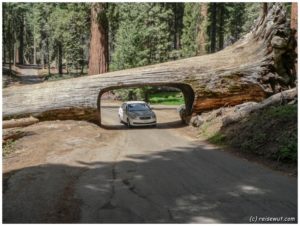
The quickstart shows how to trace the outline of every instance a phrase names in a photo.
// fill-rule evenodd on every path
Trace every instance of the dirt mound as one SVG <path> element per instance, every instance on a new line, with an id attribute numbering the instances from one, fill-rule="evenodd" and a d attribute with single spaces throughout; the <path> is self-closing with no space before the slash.
<path id="1" fill-rule="evenodd" d="M 9 141 L 4 147 L 5 153 L 4 151 L 3 172 L 19 169 L 25 167 L 41 164 L 45 163 L 47 159 L 51 158 L 54 156 L 67 160 L 69 156 L 76 154 L 76 156 L 85 155 L 85 150 L 91 150 L 103 145 L 107 145 L 118 134 L 111 131 L 103 130 L 97 125 L 83 121 L 73 121 L 69 120 L 67 121 L 55 121 L 41 122 L 27 127 L 14 129 L 16 134 L 23 134 L 17 138 L 19 139 Z"/>

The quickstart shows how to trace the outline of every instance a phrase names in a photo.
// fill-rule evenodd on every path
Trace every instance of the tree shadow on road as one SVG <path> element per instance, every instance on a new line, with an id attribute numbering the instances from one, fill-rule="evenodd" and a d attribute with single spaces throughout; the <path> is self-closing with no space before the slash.
<path id="1" fill-rule="evenodd" d="M 79 160 L 72 165 L 50 164 L 34 166 L 5 173 L 3 179 L 3 223 L 9 223 L 145 223 L 249 223 L 250 216 L 280 216 L 297 217 L 297 181 L 293 178 L 289 178 L 257 165 L 244 160 L 239 160 L 235 157 L 210 147 L 193 144 L 187 147 L 178 147 L 155 152 L 149 154 L 129 155 L 123 160 L 112 162 L 86 162 Z"/>

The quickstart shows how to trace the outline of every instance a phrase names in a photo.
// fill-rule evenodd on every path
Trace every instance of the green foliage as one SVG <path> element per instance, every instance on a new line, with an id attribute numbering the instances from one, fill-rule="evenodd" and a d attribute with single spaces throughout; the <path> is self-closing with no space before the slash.
<path id="1" fill-rule="evenodd" d="M 272 159 L 295 162 L 297 159 L 297 105 L 282 105 L 284 106 L 270 107 L 257 113 L 252 114 L 249 118 L 241 122 L 230 127 L 223 131 L 227 138 L 227 143 L 246 152 L 250 152 L 265 156 Z M 239 137 L 235 135 L 239 133 Z"/>
<path id="2" fill-rule="evenodd" d="M 228 15 L 230 15 L 227 22 L 228 32 L 229 39 L 231 37 L 232 37 L 234 41 L 238 40 L 241 36 L 243 33 L 243 25 L 245 24 L 246 18 L 246 13 L 245 15 L 246 7 L 247 5 L 244 3 L 228 3 L 227 5 Z"/>
<path id="3" fill-rule="evenodd" d="M 73 68 L 82 67 L 87 58 L 87 54 L 85 50 L 87 42 L 89 38 L 89 24 L 88 20 L 89 14 L 89 5 L 82 3 L 72 3 L 64 4 L 60 3 L 55 5 L 49 18 L 49 22 L 51 35 L 51 43 L 53 51 L 52 55 L 56 57 L 58 53 L 58 46 L 60 43 L 63 47 L 63 54 L 65 61 L 66 66 Z M 83 71 L 81 69 L 81 74 Z"/>
<path id="4" fill-rule="evenodd" d="M 200 3 L 185 3 L 184 10 L 183 24 L 182 45 L 182 53 L 184 57 L 189 57 L 194 56 L 197 54 L 198 46 L 198 36 L 200 24 L 203 23 L 203 22 L 205 18 L 200 18 Z"/>
<path id="5" fill-rule="evenodd" d="M 98 15 L 99 21 L 109 28 L 109 61 L 111 70 L 117 70 L 147 65 L 185 57 L 195 56 L 199 54 L 205 54 L 210 47 L 209 43 L 214 39 L 215 50 L 219 50 L 237 40 L 251 28 L 261 11 L 261 3 L 156 3 L 144 2 L 140 3 L 105 3 L 105 10 Z M 91 3 L 38 3 L 4 2 L 3 7 L 3 47 L 4 61 L 12 63 L 17 49 L 22 50 L 24 62 L 26 64 L 38 63 L 50 67 L 61 65 L 58 59 L 63 58 L 62 62 L 68 72 L 76 70 L 82 74 L 87 64 L 89 52 Z M 290 12 L 291 3 L 287 3 L 283 6 Z M 208 5 L 208 16 L 201 15 Z M 215 16 L 212 15 L 212 4 L 216 7 Z M 214 38 L 211 31 L 214 26 Z M 217 19 L 212 23 L 213 18 Z"/>
<path id="6" fill-rule="evenodd" d="M 273 117 L 275 117 L 281 120 L 282 121 L 288 120 L 293 117 L 296 117 L 297 113 L 297 109 L 295 105 L 287 105 L 283 107 L 271 107 L 268 111 L 268 116 L 272 118 Z"/>
<path id="7" fill-rule="evenodd" d="M 21 31 L 24 30 L 23 39 L 23 45 L 25 64 L 34 63 L 34 57 L 36 57 L 38 65 L 47 62 L 48 66 L 58 60 L 58 45 L 61 44 L 63 51 L 63 56 L 65 64 L 74 67 L 82 66 L 87 60 L 87 46 L 89 38 L 89 9 L 90 5 L 86 3 L 4 3 L 5 13 L 4 35 L 7 40 L 3 47 L 8 50 L 13 48 L 13 44 L 17 47 L 21 46 L 20 39 Z M 6 56 L 12 62 L 13 56 L 9 57 L 7 53 Z"/>
<path id="8" fill-rule="evenodd" d="M 244 18 L 245 23 L 243 25 L 242 30 L 243 34 L 244 34 L 250 31 L 253 26 L 254 26 L 255 22 L 258 18 L 260 14 L 262 9 L 260 8 L 262 8 L 261 4 L 263 3 L 245 3 L 246 7 L 245 8 L 245 15 L 244 13 L 245 20 Z"/>
<path id="9" fill-rule="evenodd" d="M 208 137 L 208 141 L 214 144 L 216 144 L 220 145 L 225 144 L 226 138 L 227 137 L 223 134 L 219 132 L 216 133 L 212 136 L 209 138 Z"/>
<path id="10" fill-rule="evenodd" d="M 156 104 L 173 105 L 179 105 L 184 104 L 184 100 L 183 96 L 181 92 L 161 92 L 157 91 L 153 93 L 150 93 L 149 102 L 152 104 Z"/>
<path id="11" fill-rule="evenodd" d="M 120 3 L 118 6 L 118 21 L 120 21 L 115 39 L 114 52 L 112 56 L 112 63 L 111 68 L 114 70 L 124 69 L 133 67 L 142 66 L 155 63 L 163 62 L 168 60 L 169 54 L 171 47 L 170 33 L 168 25 L 169 21 L 172 17 L 172 10 L 165 8 L 163 4 L 155 3 Z"/>
<path id="12" fill-rule="evenodd" d="M 277 155 L 278 157 L 279 158 L 283 160 L 290 160 L 294 162 L 298 161 L 297 160 L 297 150 L 298 146 L 297 135 L 297 131 L 294 131 L 294 133 L 290 134 L 291 135 L 280 140 L 281 145 L 279 151 Z"/>
<path id="13" fill-rule="evenodd" d="M 15 150 L 15 141 L 13 140 L 7 140 L 4 144 L 3 142 L 3 147 L 2 156 L 5 157 L 11 153 Z"/>
<path id="14" fill-rule="evenodd" d="M 117 96 L 117 98 L 123 101 L 140 100 L 145 100 L 145 94 L 143 89 L 139 88 L 129 88 L 127 89 L 119 89 L 114 91 Z"/>

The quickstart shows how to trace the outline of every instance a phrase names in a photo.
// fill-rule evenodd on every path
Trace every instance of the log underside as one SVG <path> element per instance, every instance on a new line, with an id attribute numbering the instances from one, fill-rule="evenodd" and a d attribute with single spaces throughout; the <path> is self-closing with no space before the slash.
<path id="1" fill-rule="evenodd" d="M 57 119 L 66 118 L 77 118 L 84 119 L 91 116 L 95 118 L 99 117 L 101 95 L 105 92 L 114 89 L 127 87 L 154 86 L 170 86 L 180 88 L 185 96 L 186 106 L 189 114 L 198 113 L 220 107 L 236 105 L 248 101 L 260 101 L 271 95 L 295 86 L 295 74 L 294 61 L 296 57 L 295 50 L 296 43 L 285 17 L 285 13 L 280 3 L 276 3 L 270 8 L 266 17 L 261 17 L 251 32 L 233 45 L 217 53 L 137 68 L 96 75 L 19 87 L 10 87 L 3 90 L 3 118 L 14 118 L 34 115 L 39 118 Z"/>

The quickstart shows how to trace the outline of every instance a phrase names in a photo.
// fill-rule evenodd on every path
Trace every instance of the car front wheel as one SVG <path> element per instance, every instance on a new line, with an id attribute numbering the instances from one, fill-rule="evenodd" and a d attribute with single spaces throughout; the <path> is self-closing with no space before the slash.
<path id="1" fill-rule="evenodd" d="M 129 118 L 127 118 L 127 124 L 128 128 L 131 128 L 131 126 Z"/>

